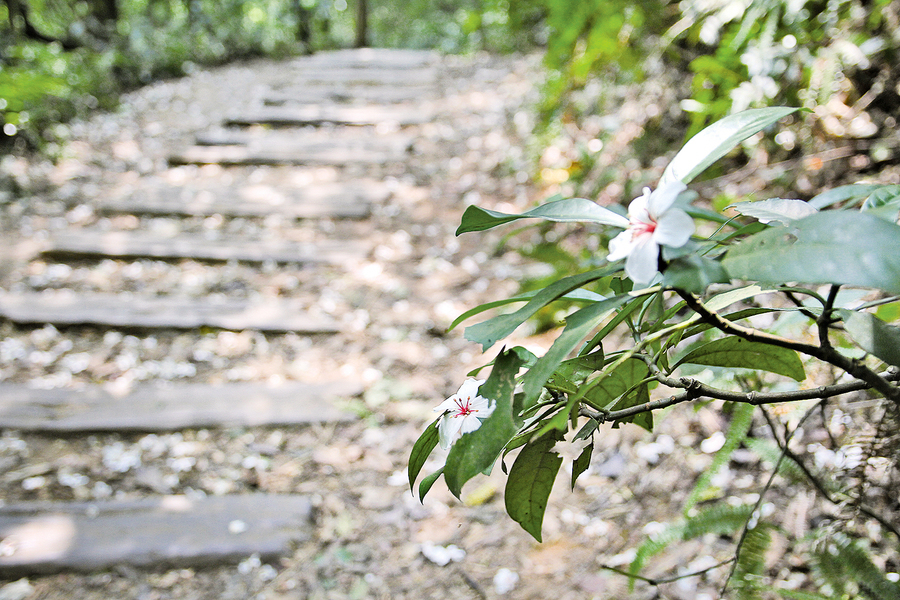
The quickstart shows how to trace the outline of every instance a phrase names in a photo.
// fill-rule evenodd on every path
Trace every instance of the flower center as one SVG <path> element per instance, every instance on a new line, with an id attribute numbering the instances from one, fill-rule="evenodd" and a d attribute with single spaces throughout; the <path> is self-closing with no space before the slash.
<path id="1" fill-rule="evenodd" d="M 458 408 L 455 416 L 459 417 L 462 416 L 467 416 L 478 411 L 471 407 L 471 398 L 467 398 L 464 400 L 460 399 L 456 401 Z"/>
<path id="2" fill-rule="evenodd" d="M 651 218 L 646 221 L 632 221 L 631 226 L 633 229 L 633 236 L 639 236 L 651 234 L 656 230 L 657 222 Z"/>

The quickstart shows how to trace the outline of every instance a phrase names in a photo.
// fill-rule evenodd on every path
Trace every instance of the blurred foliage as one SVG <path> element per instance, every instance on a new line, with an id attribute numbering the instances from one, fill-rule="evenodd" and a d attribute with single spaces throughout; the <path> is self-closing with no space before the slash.
<path id="1" fill-rule="evenodd" d="M 0 3 L 0 116 L 4 124 L 0 147 L 13 143 L 38 148 L 55 138 L 54 125 L 99 108 L 111 108 L 120 92 L 162 77 L 182 76 L 200 66 L 253 57 L 279 57 L 353 45 L 356 0 L 245 0 L 5 0 Z M 426 0 L 368 0 L 368 44 L 379 47 L 435 48 L 448 52 L 487 50 L 505 52 L 530 48 L 540 44 L 544 11 L 539 1 L 433 2 Z"/>

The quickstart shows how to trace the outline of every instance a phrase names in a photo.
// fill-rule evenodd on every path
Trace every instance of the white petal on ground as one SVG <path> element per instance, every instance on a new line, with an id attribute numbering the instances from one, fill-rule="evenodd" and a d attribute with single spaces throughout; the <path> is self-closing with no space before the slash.
<path id="1" fill-rule="evenodd" d="M 506 594 L 514 589 L 519 579 L 519 575 L 515 572 L 507 568 L 502 568 L 498 570 L 493 579 L 493 583 L 496 593 L 502 595 Z"/>
<path id="2" fill-rule="evenodd" d="M 431 562 L 440 566 L 445 566 L 451 562 L 458 562 L 462 560 L 466 554 L 465 550 L 459 548 L 452 544 L 445 547 L 434 544 L 430 542 L 425 542 L 420 545 L 420 550 L 425 557 Z"/>

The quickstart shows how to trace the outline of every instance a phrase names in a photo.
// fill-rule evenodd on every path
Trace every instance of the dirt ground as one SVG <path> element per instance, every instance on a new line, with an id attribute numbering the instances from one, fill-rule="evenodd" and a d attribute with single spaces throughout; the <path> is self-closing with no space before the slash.
<path id="1" fill-rule="evenodd" d="M 310 495 L 316 510 L 314 538 L 272 565 L 250 555 L 243 562 L 198 569 L 173 565 L 148 572 L 123 566 L 101 573 L 35 576 L 0 587 L 0 598 L 21 600 L 304 599 L 553 598 L 717 599 L 725 569 L 657 586 L 639 582 L 631 592 L 626 579 L 600 566 L 627 567 L 637 544 L 676 516 L 698 476 L 711 464 L 716 435 L 728 425 L 720 406 L 682 407 L 659 416 L 654 435 L 632 426 L 602 431 L 590 469 L 570 491 L 566 476 L 573 457 L 567 456 L 544 520 L 544 543 L 537 543 L 505 515 L 501 473 L 470 482 L 460 503 L 439 482 L 422 504 L 409 493 L 405 469 L 409 451 L 438 404 L 458 387 L 469 370 L 491 359 L 447 325 L 465 309 L 516 293 L 516 279 L 538 268 L 511 250 L 495 251 L 503 231 L 454 237 L 463 209 L 470 203 L 515 212 L 554 190 L 532 182 L 529 132 L 539 72 L 534 57 L 447 59 L 446 97 L 433 102 L 440 119 L 419 129 L 414 152 L 408 163 L 340 171 L 321 167 L 309 175 L 326 180 L 369 175 L 392 182 L 393 196 L 363 222 L 321 220 L 300 225 L 282 220 L 106 217 L 95 212 L 93 201 L 110 189 L 167 172 L 165 157 L 240 105 L 251 105 L 283 76 L 284 64 L 263 62 L 233 65 L 151 85 L 126 96 L 119 111 L 69 126 L 70 141 L 57 165 L 17 156 L 3 159 L 3 235 L 8 241 L 0 282 L 6 290 L 70 289 L 114 292 L 269 295 L 309 298 L 309 303 L 345 325 L 350 335 L 308 336 L 216 331 L 158 332 L 0 325 L 0 380 L 49 387 L 100 385 L 120 391 L 150 380 L 209 382 L 303 380 L 361 376 L 368 391 L 347 403 L 360 417 L 353 424 L 61 437 L 5 430 L 0 438 L 0 492 L 4 501 L 135 498 L 164 493 L 202 494 L 289 493 Z M 365 239 L 372 249 L 359 264 L 310 269 L 183 262 L 101 260 L 70 263 L 26 259 L 31 244 L 57 230 L 70 227 L 141 228 L 320 239 Z M 770 496 L 788 533 L 778 533 L 770 561 L 773 575 L 800 586 L 808 573 L 781 558 L 790 551 L 787 541 L 807 531 L 822 514 L 812 491 L 780 479 Z M 732 540 L 709 534 L 654 559 L 645 574 L 657 578 L 699 570 L 730 556 Z M 766 465 L 750 453 L 724 470 L 715 484 L 719 497 L 753 502 L 766 479 Z M 639 106 L 631 102 L 613 116 L 625 140 Z M 220 167 L 179 167 L 184 177 L 229 177 Z M 517 341 L 537 350 L 548 347 L 552 337 L 519 331 Z M 438 450 L 423 472 L 438 468 L 443 458 Z"/>

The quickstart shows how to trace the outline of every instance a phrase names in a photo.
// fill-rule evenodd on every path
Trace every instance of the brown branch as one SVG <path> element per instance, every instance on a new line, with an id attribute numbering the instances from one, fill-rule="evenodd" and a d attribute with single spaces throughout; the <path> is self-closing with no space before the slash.
<path id="1" fill-rule="evenodd" d="M 841 354 L 829 345 L 816 346 L 799 342 L 735 324 L 709 309 L 694 295 L 676 288 L 676 292 L 685 301 L 688 307 L 701 316 L 702 320 L 723 332 L 750 341 L 763 343 L 800 352 L 840 368 L 855 378 L 867 383 L 868 387 L 876 390 L 895 403 L 900 407 L 900 389 L 864 365 Z"/>
<path id="2" fill-rule="evenodd" d="M 814 388 L 782 392 L 737 392 L 715 388 L 696 380 L 684 377 L 678 379 L 670 378 L 658 373 L 655 379 L 667 387 L 686 390 L 682 393 L 618 410 L 601 412 L 586 408 L 581 408 L 581 413 L 601 422 L 620 420 L 645 412 L 659 409 L 700 398 L 708 398 L 757 405 L 761 405 L 827 398 L 872 388 L 866 382 L 859 380 Z M 890 370 L 877 375 L 889 382 L 900 381 L 900 371 Z"/>

